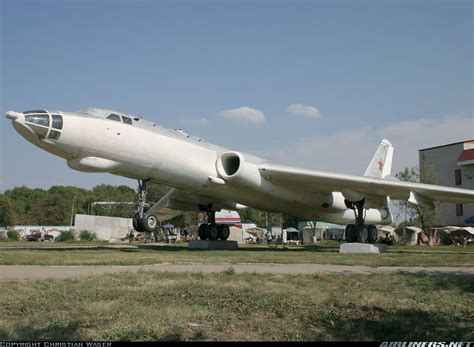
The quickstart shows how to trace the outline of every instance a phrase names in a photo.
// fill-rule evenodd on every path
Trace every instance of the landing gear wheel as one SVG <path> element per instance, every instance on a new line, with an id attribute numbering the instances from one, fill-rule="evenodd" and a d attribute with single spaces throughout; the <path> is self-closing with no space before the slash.
<path id="1" fill-rule="evenodd" d="M 144 232 L 144 228 L 142 227 L 140 219 L 138 213 L 136 213 L 133 218 L 132 221 L 133 228 L 138 232 Z"/>
<path id="2" fill-rule="evenodd" d="M 207 225 L 205 224 L 201 224 L 198 229 L 198 235 L 201 240 L 207 240 L 208 238 L 207 229 Z"/>
<path id="3" fill-rule="evenodd" d="M 222 224 L 218 226 L 218 237 L 222 240 L 227 240 L 230 235 L 230 229 L 228 225 Z"/>
<path id="4" fill-rule="evenodd" d="M 368 238 L 368 229 L 366 225 L 364 224 L 359 224 L 361 225 L 356 225 L 355 232 L 356 230 L 356 238 L 357 242 L 362 243 L 366 243 Z"/>
<path id="5" fill-rule="evenodd" d="M 214 223 L 212 223 L 207 226 L 207 234 L 210 240 L 216 240 L 219 238 L 218 225 Z"/>
<path id="6" fill-rule="evenodd" d="M 371 243 L 375 243 L 378 237 L 378 234 L 377 229 L 375 225 L 368 225 L 368 242 Z"/>
<path id="7" fill-rule="evenodd" d="M 147 215 L 143 217 L 141 221 L 141 224 L 146 232 L 151 232 L 149 233 L 156 231 L 156 230 L 158 226 L 158 220 L 156 216 L 152 215 Z"/>

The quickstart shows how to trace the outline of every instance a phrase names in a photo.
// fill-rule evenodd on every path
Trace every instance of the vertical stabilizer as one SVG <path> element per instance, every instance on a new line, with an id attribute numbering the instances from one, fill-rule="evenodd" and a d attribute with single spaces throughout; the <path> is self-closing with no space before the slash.
<path id="1" fill-rule="evenodd" d="M 371 160 L 369 165 L 365 171 L 364 176 L 380 178 L 390 175 L 391 171 L 393 152 L 393 147 L 391 143 L 387 140 L 383 139 L 377 150 Z"/>

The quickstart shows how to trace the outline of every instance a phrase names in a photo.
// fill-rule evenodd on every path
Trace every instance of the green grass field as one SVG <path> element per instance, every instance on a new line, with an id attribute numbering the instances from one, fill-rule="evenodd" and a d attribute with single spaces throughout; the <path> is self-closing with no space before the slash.
<path id="1" fill-rule="evenodd" d="M 474 282 L 423 276 L 395 275 L 346 276 L 342 275 L 284 275 L 236 274 L 230 269 L 224 272 L 213 274 L 191 273 L 153 273 L 147 272 L 107 275 L 77 279 L 0 283 L 0 340 L 268 340 L 319 340 L 472 341 L 474 337 Z"/>
<path id="2" fill-rule="evenodd" d="M 303 247 L 261 246 L 247 246 L 235 251 L 201 250 L 188 250 L 185 244 L 180 244 L 165 246 L 154 246 L 150 244 L 138 245 L 134 243 L 135 247 L 121 248 L 111 248 L 109 244 L 91 243 L 43 243 L 7 242 L 9 248 L 0 250 L 0 265 L 138 265 L 163 263 L 308 263 L 350 265 L 385 266 L 474 266 L 474 247 L 391 247 L 387 254 L 338 254 L 338 243 L 328 242 Z M 34 249 L 17 249 L 26 246 L 34 247 Z M 47 245 L 56 249 L 44 249 Z M 0 247 L 6 247 L 1 242 Z M 94 248 L 80 248 L 87 246 Z"/>

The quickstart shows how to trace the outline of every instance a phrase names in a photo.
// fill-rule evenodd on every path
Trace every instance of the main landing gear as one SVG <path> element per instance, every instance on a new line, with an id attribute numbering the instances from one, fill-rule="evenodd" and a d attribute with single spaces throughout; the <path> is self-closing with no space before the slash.
<path id="1" fill-rule="evenodd" d="M 148 188 L 148 180 L 138 180 L 139 188 L 138 196 L 137 211 L 134 216 L 132 220 L 133 227 L 136 231 L 141 232 L 153 233 L 157 229 L 159 222 L 157 217 L 151 214 L 146 213 L 149 207 L 146 201 L 146 197 Z"/>
<path id="2" fill-rule="evenodd" d="M 364 208 L 363 208 L 365 200 L 353 203 L 346 200 L 345 203 L 348 208 L 354 210 L 355 215 L 356 219 L 356 223 L 347 225 L 345 229 L 345 237 L 347 242 L 369 243 L 373 243 L 377 240 L 378 234 L 377 229 L 375 225 L 366 225 L 365 223 Z"/>
<path id="3" fill-rule="evenodd" d="M 223 240 L 227 240 L 230 234 L 230 229 L 228 225 L 215 223 L 215 211 L 207 212 L 208 222 L 200 225 L 198 229 L 198 235 L 201 240 L 216 240 L 220 239 Z"/>

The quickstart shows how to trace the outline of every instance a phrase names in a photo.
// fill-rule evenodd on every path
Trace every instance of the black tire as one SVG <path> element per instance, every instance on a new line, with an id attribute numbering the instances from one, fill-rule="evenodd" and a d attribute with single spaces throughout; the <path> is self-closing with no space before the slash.
<path id="1" fill-rule="evenodd" d="M 207 234 L 209 239 L 212 240 L 216 240 L 219 238 L 218 225 L 214 223 L 212 223 L 207 226 Z"/>
<path id="2" fill-rule="evenodd" d="M 133 218 L 132 221 L 133 228 L 138 232 L 144 232 L 144 230 L 141 224 L 141 222 L 139 218 L 138 213 L 136 213 Z"/>
<path id="3" fill-rule="evenodd" d="M 368 225 L 368 243 L 375 243 L 378 237 L 378 233 L 377 229 L 375 225 Z"/>
<path id="4" fill-rule="evenodd" d="M 222 224 L 218 226 L 218 237 L 222 240 L 227 240 L 230 235 L 230 229 L 228 225 Z"/>
<path id="5" fill-rule="evenodd" d="M 354 225 L 352 224 L 350 224 L 346 226 L 345 231 L 345 236 L 346 242 L 350 243 L 354 242 Z"/>
<path id="6" fill-rule="evenodd" d="M 158 227 L 158 218 L 155 216 L 151 214 L 150 215 L 146 215 L 142 218 L 141 223 L 142 226 L 145 231 L 150 233 L 156 231 L 156 230 Z"/>
<path id="7" fill-rule="evenodd" d="M 207 240 L 208 238 L 207 229 L 207 225 L 205 224 L 201 224 L 198 229 L 198 235 L 201 240 Z"/>
<path id="8" fill-rule="evenodd" d="M 355 230 L 356 236 L 356 241 L 360 243 L 367 243 L 368 235 L 368 230 L 367 225 L 363 224 L 365 225 L 357 225 L 354 230 Z"/>

